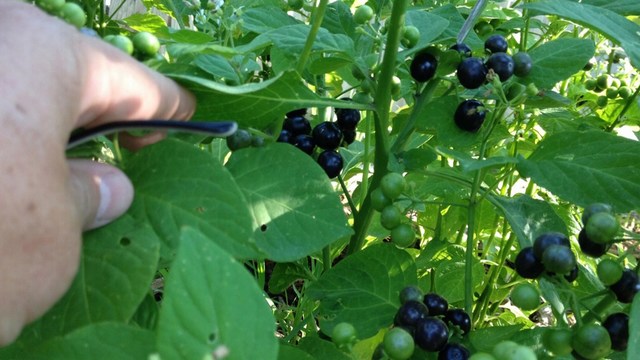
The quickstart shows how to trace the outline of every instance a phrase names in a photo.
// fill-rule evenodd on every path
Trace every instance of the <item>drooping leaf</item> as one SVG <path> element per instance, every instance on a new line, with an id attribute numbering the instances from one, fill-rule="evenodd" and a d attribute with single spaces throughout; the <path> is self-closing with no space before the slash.
<path id="1" fill-rule="evenodd" d="M 307 296 L 320 301 L 319 316 L 321 330 L 328 335 L 337 323 L 345 321 L 352 323 L 360 337 L 365 338 L 375 335 L 381 328 L 391 325 L 395 314 L 400 304 L 398 298 L 400 290 L 406 286 L 417 283 L 417 271 L 414 260 L 406 251 L 401 250 L 390 244 L 377 244 L 364 249 L 350 256 L 322 275 L 317 282 L 312 283 L 307 290 Z"/>
<path id="2" fill-rule="evenodd" d="M 109 225 L 86 233 L 79 270 L 69 290 L 41 319 L 27 327 L 18 341 L 26 344 L 64 335 L 76 329 L 101 321 L 127 322 L 133 315 L 148 291 L 148 287 L 155 274 L 159 257 L 160 242 L 148 225 L 138 222 L 128 213 Z"/>
<path id="3" fill-rule="evenodd" d="M 121 323 L 111 323 L 107 322 L 92 324 L 78 329 L 62 337 L 58 337 L 46 342 L 25 354 L 23 358 L 34 360 L 57 360 L 80 359 L 111 360 L 115 359 L 130 360 L 145 359 L 155 352 L 155 339 L 152 331 Z"/>
<path id="4" fill-rule="evenodd" d="M 562 38 L 547 42 L 531 50 L 529 54 L 533 62 L 533 66 L 531 72 L 525 79 L 536 84 L 540 89 L 551 89 L 556 83 L 565 79 L 577 72 L 583 69 L 584 65 L 593 57 L 595 50 L 595 45 L 592 40 L 571 38 Z"/>
<path id="5" fill-rule="evenodd" d="M 275 328 L 275 320 L 261 290 L 246 269 L 213 241 L 194 229 L 182 227 L 179 249 L 166 281 L 164 297 L 157 332 L 157 346 L 160 357 L 164 359 L 203 359 L 208 354 L 226 354 L 225 359 L 276 359 L 278 351 L 278 343 L 274 334 Z"/>
<path id="6" fill-rule="evenodd" d="M 125 169 L 132 181 L 136 190 L 136 197 L 129 211 L 136 220 L 150 225 L 163 243 L 161 255 L 164 261 L 170 260 L 178 247 L 181 228 L 186 225 L 196 228 L 234 256 L 241 258 L 258 258 L 262 256 L 251 236 L 251 217 L 246 200 L 230 174 L 217 160 L 205 152 L 189 144 L 173 139 L 168 139 L 159 143 L 146 147 L 127 160 Z"/>
<path id="7" fill-rule="evenodd" d="M 190 82 L 189 88 L 195 93 L 199 105 L 194 116 L 195 119 L 219 120 L 229 120 L 236 121 L 242 127 L 250 127 L 263 128 L 277 121 L 282 121 L 284 113 L 297 109 L 316 106 L 367 109 L 371 109 L 370 105 L 356 104 L 358 103 L 323 98 L 314 93 L 301 81 L 299 76 L 293 72 L 288 72 L 260 83 L 254 83 L 238 86 L 229 86 L 205 79 L 178 73 L 167 74 L 175 79 Z"/>
<path id="8" fill-rule="evenodd" d="M 253 220 L 252 231 L 258 247 L 267 254 L 267 258 L 277 261 L 293 261 L 321 250 L 325 246 L 351 234 L 352 230 L 348 225 L 338 195 L 331 186 L 324 171 L 307 155 L 289 144 L 276 143 L 265 147 L 246 149 L 234 153 L 227 163 L 227 167 L 242 191 L 251 211 Z"/>
<path id="9" fill-rule="evenodd" d="M 540 235 L 550 232 L 559 232 L 568 235 L 566 226 L 562 219 L 555 213 L 553 209 L 547 202 L 536 200 L 525 194 L 511 198 L 505 197 L 493 197 L 495 205 L 499 207 L 519 240 L 520 248 L 528 247 L 533 245 L 533 241 Z"/>
<path id="10" fill-rule="evenodd" d="M 638 209 L 640 201 L 640 143 L 635 141 L 599 131 L 591 131 L 583 132 L 571 131 L 551 135 L 545 138 L 530 157 L 519 162 L 517 168 L 523 177 L 529 177 L 537 184 L 566 200 L 583 207 L 598 202 L 611 204 L 616 211 L 622 212 Z"/>
<path id="11" fill-rule="evenodd" d="M 640 49 L 637 45 L 640 26 L 634 23 L 623 16 L 605 8 L 591 5 L 563 0 L 547 0 L 538 2 L 526 4 L 526 8 L 537 11 L 544 14 L 550 14 L 557 15 L 599 32 L 613 42 L 622 46 L 629 57 L 631 64 L 637 68 L 640 68 Z"/>

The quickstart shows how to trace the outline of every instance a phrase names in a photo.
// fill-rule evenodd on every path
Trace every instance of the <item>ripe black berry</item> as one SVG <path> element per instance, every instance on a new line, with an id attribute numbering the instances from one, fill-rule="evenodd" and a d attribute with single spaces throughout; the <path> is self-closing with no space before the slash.
<path id="1" fill-rule="evenodd" d="M 468 349 L 464 345 L 455 343 L 448 343 L 443 349 L 439 351 L 437 360 L 466 360 L 470 357 L 470 353 Z"/>
<path id="2" fill-rule="evenodd" d="M 494 73 L 498 75 L 500 81 L 505 81 L 513 75 L 514 71 L 515 64 L 511 56 L 510 56 L 505 53 L 494 53 L 488 58 L 486 65 L 487 68 L 493 70 Z"/>
<path id="3" fill-rule="evenodd" d="M 410 328 L 414 328 L 420 321 L 424 319 L 429 315 L 427 307 L 422 303 L 418 301 L 413 300 L 409 300 L 402 304 L 396 313 L 394 320 L 394 326 L 400 326 Z"/>
<path id="4" fill-rule="evenodd" d="M 315 149 L 315 144 L 312 137 L 309 135 L 303 134 L 301 134 L 294 137 L 294 145 L 301 150 L 306 153 L 310 155 L 312 154 Z"/>
<path id="5" fill-rule="evenodd" d="M 345 130 L 355 130 L 357 125 L 361 118 L 360 112 L 355 109 L 336 109 L 335 112 L 337 120 L 337 124 L 340 129 L 344 131 Z"/>
<path id="6" fill-rule="evenodd" d="M 486 112 L 483 105 L 480 101 L 473 99 L 468 99 L 459 104 L 454 115 L 454 121 L 459 128 L 466 131 L 475 132 L 479 130 L 485 120 Z"/>
<path id="7" fill-rule="evenodd" d="M 577 265 L 567 274 L 563 276 L 566 280 L 566 281 L 571 283 L 572 282 L 576 280 L 579 274 L 579 269 Z"/>
<path id="8" fill-rule="evenodd" d="M 321 123 L 314 127 L 312 134 L 313 139 L 317 146 L 325 150 L 333 150 L 337 148 L 340 144 L 342 140 L 342 132 L 335 123 L 327 121 Z"/>
<path id="9" fill-rule="evenodd" d="M 228 148 L 232 151 L 234 151 L 251 146 L 252 140 L 252 135 L 246 130 L 242 129 L 238 129 L 235 133 L 230 136 L 226 138 L 226 143 Z"/>
<path id="10" fill-rule="evenodd" d="M 280 133 L 278 139 L 277 137 L 277 142 L 288 143 L 293 143 L 294 136 L 293 135 L 290 131 L 283 129 L 282 129 Z"/>
<path id="11" fill-rule="evenodd" d="M 472 53 L 472 51 L 470 47 L 463 43 L 457 43 L 450 47 L 451 50 L 454 50 L 460 53 L 461 57 L 466 58 L 471 57 Z"/>
<path id="12" fill-rule="evenodd" d="M 449 309 L 446 313 L 444 319 L 445 323 L 446 323 L 453 327 L 455 326 L 459 327 L 462 335 L 467 334 L 471 329 L 471 320 L 468 314 L 464 310 L 460 309 Z"/>
<path id="13" fill-rule="evenodd" d="M 285 118 L 283 125 L 283 129 L 287 130 L 293 134 L 294 136 L 302 134 L 308 135 L 311 131 L 311 127 L 309 121 L 303 116 L 294 116 Z"/>
<path id="14" fill-rule="evenodd" d="M 434 317 L 427 317 L 418 323 L 415 329 L 414 338 L 417 345 L 424 350 L 434 352 L 442 350 L 448 341 L 449 333 L 447 326 L 442 320 Z"/>
<path id="15" fill-rule="evenodd" d="M 533 64 L 531 57 L 527 53 L 523 52 L 518 52 L 513 56 L 513 60 L 515 65 L 514 70 L 514 74 L 519 77 L 524 77 L 528 75 L 531 71 Z"/>
<path id="16" fill-rule="evenodd" d="M 606 318 L 602 325 L 608 332 L 611 340 L 613 350 L 622 351 L 626 350 L 628 344 L 629 332 L 629 318 L 627 314 L 623 313 L 613 313 Z"/>
<path id="17" fill-rule="evenodd" d="M 317 161 L 318 163 L 323 169 L 329 178 L 333 178 L 337 177 L 340 173 L 342 169 L 343 165 L 343 159 L 341 155 L 337 152 L 332 150 L 326 150 L 319 154 Z"/>
<path id="18" fill-rule="evenodd" d="M 430 316 L 434 316 L 445 315 L 448 309 L 448 303 L 446 299 L 437 294 L 433 293 L 429 293 L 424 295 L 423 302 L 428 309 Z"/>
<path id="19" fill-rule="evenodd" d="M 635 295 L 640 289 L 640 282 L 637 274 L 633 270 L 629 269 L 625 269 L 620 280 L 614 284 L 610 286 L 610 288 L 616 296 L 617 300 L 623 303 L 631 303 Z"/>
<path id="20" fill-rule="evenodd" d="M 580 246 L 582 252 L 586 255 L 597 258 L 603 256 L 608 250 L 611 244 L 603 244 L 597 243 L 589 239 L 584 228 L 580 232 L 578 238 L 578 242 Z"/>
<path id="21" fill-rule="evenodd" d="M 484 45 L 486 50 L 491 53 L 496 53 L 500 52 L 505 53 L 508 48 L 508 44 L 506 39 L 501 35 L 492 35 L 486 40 Z"/>
<path id="22" fill-rule="evenodd" d="M 458 79 L 462 86 L 468 89 L 475 89 L 481 86 L 486 80 L 487 73 L 487 69 L 485 65 L 482 60 L 478 58 L 471 57 L 463 59 L 461 63 L 458 65 L 456 74 Z"/>
<path id="23" fill-rule="evenodd" d="M 437 59 L 431 54 L 426 52 L 422 52 L 415 55 L 415 56 L 411 63 L 410 67 L 410 71 L 411 75 L 416 81 L 421 82 L 425 82 L 431 79 L 435 74 L 437 66 Z"/>
<path id="24" fill-rule="evenodd" d="M 286 117 L 292 117 L 301 116 L 305 116 L 307 112 L 307 109 L 305 108 L 301 108 L 303 109 L 297 109 L 286 113 Z"/>
<path id="25" fill-rule="evenodd" d="M 515 268 L 517 273 L 521 276 L 525 278 L 534 279 L 540 276 L 544 270 L 544 267 L 540 260 L 535 255 L 532 247 L 526 247 L 519 252 L 515 260 Z"/>
<path id="26" fill-rule="evenodd" d="M 343 142 L 347 145 L 348 145 L 354 142 L 356 137 L 356 131 L 354 130 L 344 130 L 342 131 L 343 135 Z"/>
<path id="27" fill-rule="evenodd" d="M 552 245 L 561 245 L 570 248 L 570 242 L 568 238 L 564 235 L 560 233 L 550 232 L 552 233 L 546 233 L 539 236 L 534 240 L 533 251 L 537 259 L 541 259 L 545 250 Z"/>

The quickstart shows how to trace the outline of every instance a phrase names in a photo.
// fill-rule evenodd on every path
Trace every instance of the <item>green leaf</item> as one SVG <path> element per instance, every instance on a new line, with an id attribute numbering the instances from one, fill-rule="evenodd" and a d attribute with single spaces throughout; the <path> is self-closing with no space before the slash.
<path id="1" fill-rule="evenodd" d="M 160 242 L 148 225 L 137 221 L 128 213 L 109 225 L 84 234 L 84 245 L 78 273 L 66 294 L 40 319 L 25 330 L 21 339 L 26 343 L 36 339 L 41 341 L 56 336 L 64 335 L 78 328 L 101 321 L 112 321 L 127 322 L 132 317 L 148 291 L 148 287 L 156 272 L 159 256 Z"/>
<path id="2" fill-rule="evenodd" d="M 440 155 L 451 158 L 459 162 L 462 170 L 465 172 L 470 172 L 489 167 L 500 166 L 510 164 L 517 163 L 517 159 L 512 157 L 502 156 L 498 156 L 480 160 L 473 158 L 467 153 L 453 150 L 438 146 L 434 149 Z"/>
<path id="3" fill-rule="evenodd" d="M 471 343 L 476 350 L 491 353 L 494 346 L 498 343 L 505 340 L 511 340 L 512 337 L 519 332 L 523 325 L 511 325 L 509 326 L 495 326 L 477 329 L 469 333 L 469 339 Z"/>
<path id="4" fill-rule="evenodd" d="M 445 30 L 438 39 L 439 42 L 445 42 L 450 45 L 455 43 L 457 36 L 466 18 L 461 15 L 455 5 L 451 4 L 445 4 L 434 9 L 430 12 L 444 19 L 449 22 L 449 26 Z M 474 50 L 484 50 L 484 40 L 480 39 L 475 31 L 471 31 L 463 41 Z"/>
<path id="5" fill-rule="evenodd" d="M 627 360 L 635 360 L 635 356 L 640 353 L 640 296 L 635 296 L 631 305 L 631 309 L 629 315 L 629 337 L 627 350 Z"/>
<path id="6" fill-rule="evenodd" d="M 267 258 L 277 261 L 293 261 L 318 251 L 341 238 L 351 235 L 352 231 L 348 225 L 338 194 L 334 191 L 324 171 L 306 154 L 288 144 L 275 143 L 261 148 L 250 148 L 234 152 L 226 165 L 243 193 L 253 217 L 252 232 L 259 248 L 267 254 Z"/>
<path id="7" fill-rule="evenodd" d="M 330 270 L 324 273 L 317 282 L 312 283 L 307 290 L 307 296 L 320 301 L 319 313 L 320 327 L 325 334 L 331 334 L 332 329 L 337 323 L 345 321 L 353 324 L 360 338 L 366 338 L 374 335 L 382 328 L 392 324 L 395 313 L 399 307 L 399 293 L 401 289 L 408 285 L 417 283 L 417 270 L 414 260 L 407 252 L 389 244 L 377 244 L 364 249 L 346 258 Z"/>
<path id="8" fill-rule="evenodd" d="M 179 243 L 180 231 L 183 226 L 190 226 L 198 229 L 234 256 L 241 258 L 256 258 L 262 256 L 251 236 L 251 216 L 243 195 L 231 175 L 217 160 L 207 153 L 189 144 L 173 139 L 168 140 L 146 147 L 127 160 L 125 170 L 132 181 L 136 190 L 136 196 L 129 212 L 134 218 L 142 223 L 148 223 L 163 242 L 161 256 L 164 261 L 171 260 Z"/>
<path id="9" fill-rule="evenodd" d="M 519 161 L 517 168 L 523 177 L 529 177 L 537 184 L 547 189 L 556 195 L 579 206 L 584 207 L 595 202 L 610 203 L 618 213 L 638 209 L 640 201 L 640 143 L 607 133 L 596 131 L 580 132 L 572 131 L 552 135 L 545 138 L 534 152 L 528 159 Z"/>
<path id="10" fill-rule="evenodd" d="M 260 83 L 254 83 L 238 86 L 229 86 L 205 79 L 175 72 L 168 75 L 178 80 L 182 80 L 190 83 L 190 89 L 195 93 L 199 105 L 194 116 L 196 119 L 219 120 L 234 120 L 242 127 L 250 127 L 263 128 L 275 122 L 282 121 L 285 113 L 296 109 L 308 107 L 326 107 L 355 108 L 364 110 L 371 109 L 371 105 L 358 104 L 353 102 L 341 101 L 320 97 L 309 89 L 295 72 L 288 72 Z"/>
<path id="11" fill-rule="evenodd" d="M 330 32 L 336 34 L 343 34 L 353 38 L 356 34 L 355 30 L 357 25 L 353 19 L 349 6 L 345 3 L 341 1 L 337 1 L 328 5 L 324 17 L 323 17 L 321 26 Z"/>
<path id="12" fill-rule="evenodd" d="M 583 69 L 584 65 L 593 57 L 595 50 L 595 46 L 592 40 L 571 38 L 559 38 L 545 43 L 531 50 L 529 54 L 533 62 L 533 66 L 531 72 L 525 79 L 525 81 L 535 83 L 538 88 L 545 89 L 551 89 L 558 82 L 566 79 L 575 73 Z"/>
<path id="13" fill-rule="evenodd" d="M 242 29 L 251 32 L 258 34 L 267 33 L 265 32 L 285 26 L 300 24 L 301 22 L 286 14 L 287 13 L 276 7 L 262 7 L 258 8 L 252 8 L 245 11 L 244 12 L 241 17 L 243 22 L 242 25 Z"/>
<path id="14" fill-rule="evenodd" d="M 317 359 L 306 352 L 296 347 L 289 345 L 285 345 L 281 344 L 279 348 L 278 360 L 312 360 Z"/>
<path id="15" fill-rule="evenodd" d="M 419 29 L 420 35 L 419 40 L 415 46 L 409 50 L 403 51 L 399 54 L 403 57 L 408 56 L 419 51 L 433 43 L 433 40 L 442 34 L 449 26 L 449 21 L 437 15 L 423 11 L 411 10 L 406 13 L 406 26 L 414 26 Z"/>
<path id="16" fill-rule="evenodd" d="M 305 336 L 300 342 L 298 347 L 308 353 L 316 360 L 352 360 L 352 358 L 345 353 L 339 350 L 332 342 L 324 340 L 316 336 Z"/>
<path id="17" fill-rule="evenodd" d="M 38 360 L 58 360 L 78 359 L 111 360 L 115 359 L 124 360 L 132 360 L 145 359 L 155 352 L 155 340 L 153 331 L 118 323 L 97 323 L 76 330 L 62 337 L 55 338 L 34 349 L 34 351 L 23 355 L 25 359 Z"/>
<path id="18" fill-rule="evenodd" d="M 161 33 L 167 29 L 167 25 L 164 19 L 158 15 L 148 13 L 146 14 L 134 14 L 128 17 L 123 20 L 128 26 L 135 30 L 140 32 L 144 31 L 149 32 L 155 34 Z"/>
<path id="19" fill-rule="evenodd" d="M 213 353 L 226 354 L 225 359 L 276 359 L 279 345 L 275 336 L 275 322 L 272 313 L 255 281 L 246 269 L 213 241 L 194 229 L 186 227 L 181 230 L 180 245 L 176 258 L 167 277 L 157 333 L 157 346 L 161 359 L 202 359 Z"/>
<path id="20" fill-rule="evenodd" d="M 204 55 L 199 55 L 194 59 L 193 64 L 210 74 L 219 77 L 223 79 L 228 79 L 236 83 L 240 83 L 240 79 L 235 69 L 234 69 L 226 58 L 219 55 L 211 54 L 202 54 Z"/>
<path id="21" fill-rule="evenodd" d="M 528 247 L 533 245 L 533 241 L 541 234 L 551 232 L 558 232 L 567 235 L 567 229 L 563 220 L 556 214 L 551 206 L 545 201 L 536 200 L 525 194 L 511 198 L 495 196 L 495 200 L 494 204 L 501 209 L 505 217 L 519 240 L 520 248 Z"/>
<path id="22" fill-rule="evenodd" d="M 613 42 L 622 46 L 629 57 L 631 63 L 635 68 L 640 68 L 640 47 L 637 46 L 640 27 L 636 24 L 624 17 L 610 10 L 600 7 L 567 1 L 555 0 L 547 0 L 534 3 L 525 4 L 526 8 L 540 12 L 544 14 L 550 14 L 557 15 L 599 32 Z M 532 57 L 535 65 L 536 59 Z"/>
<path id="23" fill-rule="evenodd" d="M 636 15 L 640 14 L 640 3 L 636 0 L 582 0 L 581 3 L 596 6 L 610 10 L 624 16 Z M 576 2 L 579 0 L 571 0 Z"/>
<path id="24" fill-rule="evenodd" d="M 268 283 L 269 289 L 270 292 L 275 294 L 284 292 L 288 287 L 296 281 L 303 279 L 309 279 L 310 272 L 301 265 L 297 263 L 276 263 Z"/>

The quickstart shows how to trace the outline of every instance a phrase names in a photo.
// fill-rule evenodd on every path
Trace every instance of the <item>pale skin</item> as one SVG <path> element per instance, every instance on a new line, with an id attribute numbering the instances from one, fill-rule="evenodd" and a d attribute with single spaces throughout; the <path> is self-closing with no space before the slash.
<path id="1" fill-rule="evenodd" d="M 82 232 L 109 223 L 127 210 L 133 197 L 133 187 L 124 174 L 114 167 L 85 160 L 68 160 L 65 156 L 65 146 L 72 130 L 81 127 L 89 127 L 117 120 L 161 118 L 188 119 L 194 111 L 195 103 L 192 96 L 172 81 L 149 69 L 128 55 L 100 40 L 82 35 L 74 28 L 26 3 L 12 0 L 2 0 L 0 7 L 0 122 L 0 185 L 4 190 L 0 199 L 0 346 L 9 344 L 18 336 L 22 328 L 46 312 L 67 290 L 77 271 L 82 243 Z M 158 135 L 131 143 L 131 147 L 139 147 L 158 140 Z"/>

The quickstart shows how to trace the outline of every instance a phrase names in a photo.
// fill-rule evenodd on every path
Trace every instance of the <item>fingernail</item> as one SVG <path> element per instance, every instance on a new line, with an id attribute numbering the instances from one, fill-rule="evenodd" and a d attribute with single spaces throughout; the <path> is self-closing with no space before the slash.
<path id="1" fill-rule="evenodd" d="M 132 201 L 133 195 L 133 188 L 131 182 L 123 173 L 115 171 L 109 171 L 98 175 L 95 179 L 99 187 L 100 201 L 96 214 L 95 222 L 89 228 L 94 228 L 102 226 L 114 220 L 128 210 Z"/>

